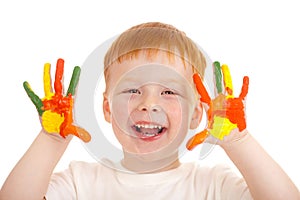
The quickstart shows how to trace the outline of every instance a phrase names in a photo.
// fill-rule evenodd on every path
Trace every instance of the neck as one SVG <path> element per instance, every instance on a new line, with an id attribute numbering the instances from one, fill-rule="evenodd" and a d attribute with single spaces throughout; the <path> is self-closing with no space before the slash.
<path id="1" fill-rule="evenodd" d="M 180 166 L 180 162 L 178 158 L 178 152 L 176 152 L 167 157 L 164 158 L 152 159 L 145 155 L 134 154 L 126 152 L 124 152 L 124 158 L 122 161 L 122 165 L 129 170 L 138 173 L 155 173 L 170 170 L 176 168 Z"/>

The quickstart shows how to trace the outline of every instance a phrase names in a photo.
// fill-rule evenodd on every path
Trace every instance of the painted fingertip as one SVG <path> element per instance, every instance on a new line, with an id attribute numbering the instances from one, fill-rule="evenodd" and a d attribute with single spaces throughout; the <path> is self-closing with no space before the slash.
<path id="1" fill-rule="evenodd" d="M 44 74 L 43 78 L 44 84 L 44 88 L 45 98 L 49 99 L 50 98 L 53 96 L 51 82 L 51 77 L 50 73 L 51 65 L 50 63 L 45 63 L 44 66 Z"/>
<path id="2" fill-rule="evenodd" d="M 64 63 L 64 59 L 60 58 L 57 60 L 57 63 L 61 64 Z"/>
<path id="3" fill-rule="evenodd" d="M 248 76 L 244 76 L 243 81 L 243 83 L 240 95 L 239 94 L 239 98 L 244 99 L 246 96 L 248 92 L 249 84 L 249 78 Z"/>
<path id="4" fill-rule="evenodd" d="M 215 61 L 214 63 L 213 61 L 213 65 L 218 66 L 220 66 L 220 62 L 219 61 Z"/>
<path id="5" fill-rule="evenodd" d="M 200 144 L 202 144 L 206 138 L 207 138 L 209 133 L 208 132 L 206 129 L 198 133 L 191 138 L 190 138 L 186 144 L 186 148 L 190 151 L 194 149 L 194 148 Z"/>
<path id="6" fill-rule="evenodd" d="M 24 83 L 23 81 L 23 86 L 28 96 L 31 100 L 35 106 L 40 116 L 43 114 L 44 110 L 42 109 L 43 107 L 43 103 L 41 99 L 34 93 L 29 84 L 26 80 Z"/>
<path id="7" fill-rule="evenodd" d="M 72 96 L 75 95 L 75 92 L 77 85 L 78 84 L 81 71 L 81 68 L 79 66 L 75 66 L 77 67 L 74 67 L 72 76 L 69 86 L 67 93 L 67 95 L 71 94 Z"/>
<path id="8" fill-rule="evenodd" d="M 243 84 L 244 83 L 247 85 L 249 85 L 249 77 L 248 76 L 244 76 L 243 80 Z"/>
<path id="9" fill-rule="evenodd" d="M 55 93 L 60 94 L 62 94 L 63 90 L 62 82 L 64 70 L 64 60 L 60 58 L 57 61 L 56 68 L 55 79 L 54 83 L 54 87 Z"/>
<path id="10" fill-rule="evenodd" d="M 220 63 L 217 61 L 215 61 L 213 65 L 214 65 L 214 68 L 215 82 L 217 90 L 218 95 L 219 94 L 223 92 L 222 79 L 222 73 Z"/>
<path id="11" fill-rule="evenodd" d="M 24 87 L 28 87 L 29 83 L 26 81 L 23 82 L 23 87 L 26 88 Z"/>
<path id="12" fill-rule="evenodd" d="M 90 140 L 91 142 L 91 135 L 84 129 L 80 127 L 76 127 L 78 136 L 83 142 L 88 143 Z"/>
<path id="13" fill-rule="evenodd" d="M 193 80 L 196 86 L 196 88 L 201 97 L 200 98 L 201 101 L 208 104 L 211 102 L 211 99 L 205 87 L 202 82 L 201 78 L 200 77 L 196 72 L 193 76 Z"/>
<path id="14" fill-rule="evenodd" d="M 228 65 L 224 64 L 221 67 L 223 74 L 223 79 L 225 87 L 226 90 L 230 97 L 231 96 L 233 95 L 233 89 L 232 80 L 230 72 Z"/>

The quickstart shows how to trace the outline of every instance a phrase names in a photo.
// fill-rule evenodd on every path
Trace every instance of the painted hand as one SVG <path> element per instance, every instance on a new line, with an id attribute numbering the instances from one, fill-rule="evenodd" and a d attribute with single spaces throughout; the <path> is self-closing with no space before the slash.
<path id="1" fill-rule="evenodd" d="M 89 142 L 91 138 L 90 134 L 85 130 L 73 124 L 73 104 L 74 100 L 73 97 L 75 94 L 75 90 L 79 80 L 80 72 L 80 67 L 76 66 L 73 71 L 72 77 L 70 83 L 66 96 L 63 95 L 63 86 L 62 82 L 64 69 L 64 59 L 58 59 L 56 67 L 56 70 L 54 86 L 55 93 L 52 92 L 51 80 L 50 73 L 50 69 L 51 65 L 47 62 L 44 66 L 44 88 L 45 96 L 42 100 L 34 93 L 30 86 L 28 82 L 25 81 L 23 84 L 25 90 L 27 94 L 35 106 L 41 118 L 41 123 L 44 130 L 49 133 L 54 134 L 59 134 L 64 138 L 70 134 L 74 135 L 78 137 L 85 142 Z"/>
<path id="2" fill-rule="evenodd" d="M 201 97 L 200 99 L 202 103 L 206 104 L 208 108 L 207 112 L 208 124 L 206 129 L 195 135 L 189 140 L 186 146 L 188 150 L 192 150 L 196 146 L 201 143 L 207 138 L 209 134 L 220 140 L 223 140 L 224 136 L 228 136 L 233 129 L 238 128 L 240 132 L 246 128 L 246 124 L 244 108 L 244 100 L 248 92 L 249 79 L 246 75 L 243 79 L 243 85 L 239 97 L 233 97 L 233 89 L 231 77 L 229 69 L 227 65 L 220 66 L 220 62 L 214 62 L 214 67 L 216 90 L 217 93 L 216 98 L 212 100 L 208 94 L 203 84 L 201 79 L 198 74 L 194 74 L 193 78 L 196 86 L 197 90 Z"/>

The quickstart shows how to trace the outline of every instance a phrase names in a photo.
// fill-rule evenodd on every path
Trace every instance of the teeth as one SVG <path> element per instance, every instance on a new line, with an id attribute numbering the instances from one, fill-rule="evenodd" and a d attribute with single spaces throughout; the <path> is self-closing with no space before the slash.
<path id="1" fill-rule="evenodd" d="M 162 134 L 163 128 L 163 127 L 158 125 L 146 124 L 137 124 L 135 125 L 134 125 L 136 129 L 136 131 L 137 131 L 142 134 L 146 137 L 151 137 L 159 135 L 161 132 Z M 156 133 L 142 132 L 141 128 L 150 129 L 157 129 L 157 132 Z"/>
<path id="2" fill-rule="evenodd" d="M 149 128 L 153 129 L 156 128 L 160 129 L 163 127 L 158 125 L 153 125 L 149 124 L 151 125 L 147 124 L 146 125 L 142 124 L 136 124 L 135 126 L 138 128 Z"/>

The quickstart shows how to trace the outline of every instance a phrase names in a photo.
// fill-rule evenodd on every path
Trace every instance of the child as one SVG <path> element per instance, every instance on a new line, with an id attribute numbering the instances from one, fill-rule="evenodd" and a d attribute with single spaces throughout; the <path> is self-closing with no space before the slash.
<path id="1" fill-rule="evenodd" d="M 124 158 L 120 164 L 123 169 L 134 173 L 122 172 L 98 163 L 72 162 L 66 171 L 52 175 L 53 170 L 72 138 L 68 135 L 65 139 L 45 132 L 45 126 L 31 146 L 15 167 L 4 184 L 0 195 L 1 199 L 78 199 L 253 199 L 300 199 L 299 191 L 288 177 L 246 130 L 233 129 L 228 136 L 218 142 L 243 175 L 241 179 L 227 168 L 220 166 L 209 168 L 198 167 L 196 163 L 179 163 L 178 148 L 186 136 L 189 129 L 194 129 L 199 125 L 203 111 L 192 78 L 195 71 L 203 77 L 205 66 L 205 58 L 192 41 L 183 33 L 172 26 L 160 23 L 146 23 L 134 27 L 120 35 L 110 48 L 106 55 L 104 64 L 105 68 L 106 89 L 104 93 L 103 108 L 105 120 L 112 124 L 113 130 L 124 151 Z M 79 138 L 87 138 L 84 130 L 84 136 L 77 134 Z"/>

